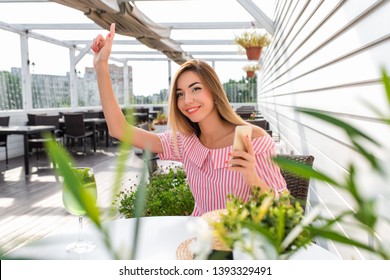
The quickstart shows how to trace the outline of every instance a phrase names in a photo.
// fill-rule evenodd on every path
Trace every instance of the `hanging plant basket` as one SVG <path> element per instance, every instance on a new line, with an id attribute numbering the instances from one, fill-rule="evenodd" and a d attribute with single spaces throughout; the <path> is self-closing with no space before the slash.
<path id="1" fill-rule="evenodd" d="M 253 78 L 255 74 L 255 71 L 246 71 L 247 78 Z"/>
<path id="2" fill-rule="evenodd" d="M 244 32 L 240 35 L 235 37 L 234 42 L 238 45 L 246 50 L 246 52 L 248 60 L 259 60 L 262 50 L 263 47 L 267 47 L 270 43 L 270 39 L 267 33 L 260 33 L 255 30 L 254 30 Z"/>
<path id="3" fill-rule="evenodd" d="M 248 60 L 259 60 L 259 59 L 261 55 L 262 48 L 260 47 L 248 47 L 244 49 L 246 49 L 246 53 Z"/>
<path id="4" fill-rule="evenodd" d="M 259 64 L 248 64 L 242 67 L 244 68 L 242 68 L 246 73 L 246 77 L 249 78 L 253 78 L 255 76 L 255 72 L 259 70 L 260 68 Z"/>

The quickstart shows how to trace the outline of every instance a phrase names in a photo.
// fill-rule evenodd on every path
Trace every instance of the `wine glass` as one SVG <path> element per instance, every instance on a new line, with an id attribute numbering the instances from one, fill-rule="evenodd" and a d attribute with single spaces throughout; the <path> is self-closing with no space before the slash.
<path id="1" fill-rule="evenodd" d="M 92 251 L 97 245 L 93 242 L 84 240 L 82 228 L 83 224 L 83 217 L 86 213 L 85 209 L 82 207 L 69 188 L 64 185 L 62 196 L 64 206 L 68 212 L 73 215 L 78 216 L 79 222 L 79 236 L 78 241 L 72 243 L 66 246 L 66 251 L 68 252 L 82 254 Z M 81 179 L 82 187 L 89 193 L 90 193 L 96 204 L 97 194 L 96 183 L 94 173 L 92 168 L 88 167 L 73 167 L 72 169 L 76 172 L 77 176 Z"/>

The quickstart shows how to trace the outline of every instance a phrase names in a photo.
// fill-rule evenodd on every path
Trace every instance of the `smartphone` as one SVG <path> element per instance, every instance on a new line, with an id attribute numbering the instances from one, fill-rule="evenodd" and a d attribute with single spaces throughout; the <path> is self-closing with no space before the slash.
<path id="1" fill-rule="evenodd" d="M 251 138 L 252 130 L 252 126 L 248 125 L 243 125 L 239 126 L 236 126 L 235 131 L 233 145 L 233 150 L 236 151 L 245 151 L 247 152 L 245 141 L 245 137 L 248 136 L 250 140 Z"/>

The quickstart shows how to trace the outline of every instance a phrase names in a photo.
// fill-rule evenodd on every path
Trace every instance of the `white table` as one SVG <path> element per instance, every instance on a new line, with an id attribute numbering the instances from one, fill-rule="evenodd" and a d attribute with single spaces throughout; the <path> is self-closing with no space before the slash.
<path id="1" fill-rule="evenodd" d="M 146 217 L 140 219 L 140 228 L 137 253 L 135 259 L 142 260 L 176 260 L 176 250 L 183 241 L 195 237 L 188 231 L 187 224 L 194 221 L 199 218 L 191 217 L 175 216 L 173 217 Z M 86 259 L 90 260 L 107 259 L 113 258 L 103 243 L 100 234 L 93 226 L 84 229 L 84 239 L 94 241 L 98 246 L 91 252 L 81 256 L 76 254 L 65 252 L 65 246 L 77 239 L 77 227 L 71 232 L 62 232 L 49 236 L 13 251 L 8 256 L 9 258 L 40 259 L 57 259 L 61 260 L 72 259 Z M 120 219 L 106 224 L 112 239 L 113 247 L 119 251 L 123 258 L 127 257 L 130 251 L 133 238 L 133 230 L 135 225 L 136 219 Z M 328 251 L 317 245 L 313 244 L 303 251 L 295 254 L 292 259 L 309 260 L 333 260 L 338 258 L 335 255 Z"/>

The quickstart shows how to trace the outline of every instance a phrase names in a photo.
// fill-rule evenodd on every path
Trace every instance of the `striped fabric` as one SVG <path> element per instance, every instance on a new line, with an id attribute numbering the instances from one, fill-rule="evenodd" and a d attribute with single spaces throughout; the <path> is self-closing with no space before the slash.
<path id="1" fill-rule="evenodd" d="M 245 199 L 249 197 L 251 189 L 249 185 L 245 184 L 241 172 L 228 171 L 226 162 L 229 158 L 229 154 L 232 150 L 232 146 L 218 149 L 210 149 L 202 145 L 198 138 L 195 134 L 188 136 L 178 133 L 177 136 L 177 142 L 178 150 L 175 146 L 171 131 L 158 134 L 163 147 L 163 153 L 159 155 L 160 159 L 177 161 L 182 162 L 184 167 L 191 190 L 195 200 L 195 207 L 192 216 L 199 216 L 209 211 L 225 208 L 226 197 L 229 193 Z M 271 187 L 277 192 L 281 192 L 286 190 L 286 184 L 280 173 L 279 167 L 271 162 L 270 158 L 274 153 L 274 143 L 271 137 L 267 135 L 252 140 L 257 161 L 256 169 L 260 177 Z"/>

